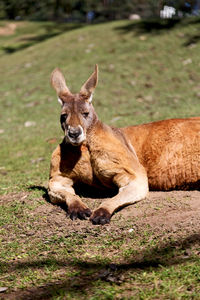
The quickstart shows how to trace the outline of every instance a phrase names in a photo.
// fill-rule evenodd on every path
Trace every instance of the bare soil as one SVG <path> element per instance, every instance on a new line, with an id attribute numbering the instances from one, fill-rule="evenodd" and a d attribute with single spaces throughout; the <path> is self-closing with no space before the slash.
<path id="1" fill-rule="evenodd" d="M 148 224 L 151 227 L 156 231 L 175 232 L 183 229 L 188 232 L 200 232 L 200 191 L 172 191 L 168 192 L 150 192 L 148 198 L 133 205 L 126 207 L 115 213 L 112 217 L 110 224 L 102 226 L 114 229 L 120 220 L 120 227 L 125 224 L 127 219 L 132 220 L 134 225 L 138 227 Z M 46 216 L 46 222 L 38 220 L 41 230 L 40 232 L 34 232 L 35 236 L 42 234 L 47 230 L 49 235 L 50 233 L 55 230 L 65 231 L 66 227 L 69 233 L 70 226 L 72 230 L 81 231 L 96 226 L 100 226 L 102 225 L 93 225 L 87 220 L 78 220 L 72 221 L 67 215 L 65 207 L 61 208 L 60 206 L 54 205 L 46 201 L 46 203 L 36 207 L 36 209 L 29 211 L 29 215 L 38 216 Z M 28 197 L 29 193 L 21 193 L 5 195 L 0 197 L 0 204 L 5 204 L 14 201 L 19 201 L 23 203 L 27 203 L 31 201 Z M 84 202 L 93 210 L 99 206 L 99 204 L 105 199 L 98 199 L 84 198 Z"/>
<path id="2" fill-rule="evenodd" d="M 17 24 L 15 23 L 7 23 L 4 27 L 0 27 L 0 36 L 6 36 L 14 34 L 16 30 L 17 26 Z"/>

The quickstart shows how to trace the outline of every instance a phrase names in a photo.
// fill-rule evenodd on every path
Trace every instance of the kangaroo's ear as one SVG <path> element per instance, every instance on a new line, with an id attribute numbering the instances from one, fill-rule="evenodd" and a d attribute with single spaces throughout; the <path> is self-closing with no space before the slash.
<path id="1" fill-rule="evenodd" d="M 67 94 L 71 95 L 71 93 L 67 86 L 66 85 L 65 79 L 62 73 L 59 69 L 60 68 L 57 68 L 52 72 L 51 77 L 51 83 L 52 87 L 56 90 L 58 97 L 62 94 L 64 93 Z"/>
<path id="2" fill-rule="evenodd" d="M 92 98 L 92 94 L 98 82 L 98 66 L 96 63 L 95 68 L 95 70 L 91 76 L 89 78 L 84 84 L 81 88 L 80 93 L 85 95 L 91 99 Z"/>

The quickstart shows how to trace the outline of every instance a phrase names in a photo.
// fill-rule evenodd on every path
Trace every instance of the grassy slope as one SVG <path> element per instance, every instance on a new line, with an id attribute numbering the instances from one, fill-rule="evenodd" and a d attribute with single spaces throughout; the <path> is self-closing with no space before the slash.
<path id="1" fill-rule="evenodd" d="M 76 92 L 92 71 L 95 63 L 99 63 L 100 71 L 100 79 L 94 100 L 94 104 L 101 119 L 106 122 L 113 125 L 122 126 L 172 117 L 182 117 L 199 115 L 200 108 L 199 99 L 199 43 L 186 47 L 183 44 L 188 41 L 189 37 L 197 34 L 199 24 L 177 26 L 174 30 L 163 30 L 153 33 L 138 33 L 139 29 L 135 28 L 127 28 L 127 21 L 93 26 L 70 31 L 9 55 L 0 56 L 0 70 L 1 82 L 0 99 L 1 103 L 0 126 L 4 131 L 1 135 L 1 157 L 0 168 L 5 167 L 8 176 L 4 176 L 0 184 L 8 190 L 26 185 L 30 182 L 41 185 L 47 180 L 50 154 L 55 145 L 51 145 L 45 141 L 62 135 L 59 124 L 59 107 L 54 93 L 49 84 L 49 77 L 52 70 L 57 66 L 61 67 L 66 76 L 69 86 Z M 35 25 L 37 41 L 44 37 L 45 25 L 41 23 Z M 22 30 L 22 37 L 18 36 L 12 39 L 14 48 L 16 41 L 26 41 L 27 32 L 23 38 L 23 24 L 18 28 Z M 23 125 L 27 121 L 34 121 L 36 125 L 28 128 Z M 40 158 L 45 159 L 38 163 L 32 165 L 31 161 Z M 33 24 L 29 24 L 30 30 L 33 36 Z"/>
<path id="2" fill-rule="evenodd" d="M 33 185 L 44 187 L 48 179 L 48 173 L 50 157 L 52 151 L 61 139 L 62 133 L 59 124 L 59 105 L 56 100 L 55 94 L 49 84 L 49 77 L 52 70 L 56 67 L 60 67 L 66 75 L 68 84 L 72 91 L 77 91 L 93 70 L 95 63 L 99 63 L 100 71 L 100 78 L 94 99 L 94 104 L 101 120 L 113 125 L 122 126 L 166 118 L 195 116 L 200 114 L 199 91 L 200 68 L 199 55 L 200 46 L 198 39 L 199 21 L 193 19 L 181 24 L 176 24 L 173 28 L 148 31 L 142 23 L 134 24 L 127 21 L 117 22 L 74 29 L 68 25 L 58 25 L 54 28 L 52 24 L 38 23 L 21 23 L 15 35 L 7 37 L 0 37 L 1 44 L 0 55 L 0 76 L 1 80 L 0 95 L 0 137 L 1 141 L 0 154 L 0 186 L 2 194 L 29 188 Z M 106 283 L 109 299 L 115 296 L 115 288 Z M 8 216 L 12 219 L 13 207 L 8 207 L 7 215 L 3 214 L 3 225 Z M 27 127 L 23 126 L 28 121 L 35 122 L 35 126 Z M 153 276 L 151 271 L 147 277 L 151 282 Z M 146 280 L 138 275 L 136 282 Z M 138 295 L 145 298 L 141 290 Z M 172 272 L 174 270 L 164 270 L 163 272 Z M 155 24 L 149 24 L 153 29 Z M 163 293 L 161 288 L 160 295 Z"/>

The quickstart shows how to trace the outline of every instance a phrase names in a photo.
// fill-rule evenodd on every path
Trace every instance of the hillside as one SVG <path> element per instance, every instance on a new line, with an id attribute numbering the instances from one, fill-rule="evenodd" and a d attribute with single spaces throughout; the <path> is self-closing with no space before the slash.
<path id="1" fill-rule="evenodd" d="M 59 114 L 60 108 L 54 92 L 49 84 L 50 74 L 55 67 L 60 67 L 66 76 L 68 84 L 73 91 L 78 92 L 82 84 L 93 70 L 95 63 L 100 65 L 99 83 L 94 98 L 94 105 L 101 120 L 115 126 L 122 126 L 173 117 L 183 117 L 200 115 L 200 96 L 199 53 L 198 32 L 200 24 L 198 19 L 189 19 L 181 23 L 167 23 L 145 22 L 133 23 L 126 21 L 116 22 L 90 26 L 82 26 L 66 24 L 62 24 L 55 26 L 51 23 L 16 23 L 17 27 L 13 35 L 0 36 L 2 43 L 0 61 L 1 91 L 0 89 L 1 113 L 0 127 L 1 131 L 1 164 L 2 172 L 10 174 L 3 176 L 2 186 L 13 189 L 13 184 L 22 186 L 29 184 L 28 181 L 38 184 L 46 180 L 50 154 L 55 145 L 50 144 L 54 138 L 57 143 L 62 135 L 59 123 Z"/>
<path id="2" fill-rule="evenodd" d="M 103 226 L 93 226 L 89 220 L 77 220 L 72 222 L 64 209 L 48 202 L 46 186 L 48 181 L 50 158 L 52 151 L 62 139 L 63 135 L 59 122 L 60 106 L 49 83 L 50 74 L 55 67 L 60 67 L 66 76 L 67 82 L 72 91 L 78 92 L 81 86 L 92 72 L 96 63 L 100 66 L 99 83 L 96 89 L 93 102 L 100 119 L 113 126 L 123 126 L 168 118 L 200 116 L 200 19 L 190 18 L 184 20 L 154 21 L 142 21 L 138 22 L 122 21 L 89 26 L 76 24 L 60 24 L 36 22 L 0 22 L 0 141 L 0 250 L 0 299 L 92 299 L 199 299 L 200 263 L 199 265 L 200 245 L 199 205 L 200 191 L 151 192 L 149 198 L 135 205 L 125 208 L 113 216 L 110 224 Z M 92 210 L 103 200 L 85 198 L 86 203 Z"/>

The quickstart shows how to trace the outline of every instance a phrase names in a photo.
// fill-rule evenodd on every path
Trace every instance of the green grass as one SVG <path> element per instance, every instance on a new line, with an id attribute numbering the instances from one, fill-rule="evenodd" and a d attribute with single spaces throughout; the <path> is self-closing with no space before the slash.
<path id="1" fill-rule="evenodd" d="M 1 135 L 1 153 L 0 172 L 3 173 L 1 184 L 4 192 L 19 189 L 31 184 L 44 184 L 48 178 L 47 171 L 51 152 L 56 145 L 47 143 L 52 137 L 60 141 L 62 134 L 59 124 L 59 114 L 60 108 L 55 95 L 49 84 L 49 77 L 52 70 L 56 67 L 61 67 L 66 76 L 68 84 L 73 91 L 77 92 L 93 70 L 94 64 L 98 63 L 100 68 L 99 81 L 94 100 L 95 107 L 102 121 L 118 126 L 152 121 L 164 118 L 194 116 L 199 114 L 200 107 L 199 100 L 199 43 L 193 43 L 189 46 L 184 46 L 191 36 L 197 34 L 199 23 L 177 25 L 174 29 L 150 33 L 138 33 L 138 29 L 127 29 L 128 22 L 122 21 L 120 22 L 91 26 L 69 31 L 64 26 L 59 29 L 51 30 L 46 40 L 38 42 L 39 38 L 48 27 L 54 28 L 52 24 L 38 23 L 19 23 L 14 37 L 9 36 L 9 46 L 16 50 L 11 54 L 4 53 L 0 58 L 1 70 L 1 87 L 0 94 L 1 98 L 0 129 L 4 131 Z M 28 34 L 28 28 L 35 37 L 35 44 L 31 42 L 25 50 L 15 47 L 16 37 L 23 42 Z M 34 126 L 24 127 L 27 121 L 33 122 Z M 51 32 L 59 34 L 55 37 L 50 37 Z M 0 37 L 3 41 L 5 44 L 5 37 Z"/>
<path id="2" fill-rule="evenodd" d="M 184 249 L 166 240 L 166 247 L 160 247 L 160 240 L 156 238 L 152 239 L 153 233 L 149 227 L 140 229 L 138 234 L 132 233 L 127 237 L 122 231 L 131 228 L 132 220 L 126 220 L 127 228 L 118 233 L 117 228 L 107 232 L 105 227 L 93 227 L 80 234 L 74 229 L 67 234 L 67 227 L 64 235 L 56 227 L 54 234 L 49 236 L 45 231 L 43 238 L 34 235 L 41 229 L 41 221 L 45 224 L 48 220 L 48 215 L 32 213 L 47 202 L 41 199 L 44 190 L 32 187 L 42 187 L 47 185 L 51 152 L 62 139 L 62 133 L 59 123 L 60 108 L 56 96 L 49 83 L 50 74 L 55 67 L 60 67 L 66 76 L 67 83 L 73 92 L 78 92 L 82 84 L 92 72 L 95 64 L 100 64 L 99 83 L 95 93 L 94 104 L 100 119 L 110 125 L 119 126 L 142 123 L 167 118 L 195 116 L 200 114 L 199 88 L 200 76 L 200 63 L 199 58 L 200 48 L 199 35 L 200 19 L 188 19 L 175 24 L 170 28 L 164 23 L 158 29 L 152 21 L 147 27 L 145 22 L 134 23 L 123 21 L 91 26 L 65 24 L 17 22 L 18 27 L 14 35 L 0 36 L 0 75 L 1 79 L 0 94 L 0 137 L 1 141 L 0 154 L 0 194 L 5 194 L 28 191 L 28 202 L 22 203 L 18 196 L 0 207 L 0 240 L 1 250 L 0 259 L 1 285 L 9 287 L 10 291 L 32 289 L 37 292 L 37 287 L 42 286 L 43 296 L 50 294 L 53 299 L 199 299 L 200 273 L 200 264 L 198 251 L 194 252 L 188 259 L 184 260 Z M 27 121 L 33 122 L 31 127 L 24 126 Z M 118 265 L 113 271 L 111 263 Z"/>

